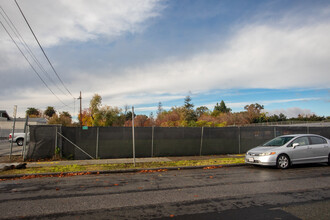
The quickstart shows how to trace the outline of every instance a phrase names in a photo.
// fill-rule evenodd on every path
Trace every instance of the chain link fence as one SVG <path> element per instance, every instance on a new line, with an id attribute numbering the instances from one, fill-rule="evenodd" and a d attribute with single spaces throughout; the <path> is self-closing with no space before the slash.
<path id="1" fill-rule="evenodd" d="M 186 156 L 212 155 L 221 154 L 241 154 L 256 146 L 260 145 L 277 136 L 289 134 L 308 134 L 306 133 L 318 134 L 330 138 L 330 127 L 301 127 L 279 126 L 262 126 L 258 127 L 225 127 L 221 128 L 197 127 L 135 127 L 135 157 L 142 157 Z M 43 126 L 30 126 L 30 142 L 26 157 L 28 159 L 36 159 L 53 157 L 57 151 L 63 157 L 68 159 L 111 158 L 129 158 L 133 157 L 132 127 L 90 127 L 83 129 L 79 127 Z"/>

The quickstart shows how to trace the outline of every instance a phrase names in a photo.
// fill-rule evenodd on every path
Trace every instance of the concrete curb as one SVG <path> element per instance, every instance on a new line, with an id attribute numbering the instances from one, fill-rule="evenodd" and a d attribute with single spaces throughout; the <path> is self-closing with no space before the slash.
<path id="1" fill-rule="evenodd" d="M 247 166 L 248 164 L 243 163 L 240 163 L 236 164 L 225 164 L 213 165 L 193 166 L 172 167 L 168 167 L 148 168 L 128 169 L 113 170 L 97 171 L 92 171 L 62 172 L 44 173 L 24 174 L 5 175 L 1 176 L 0 174 L 0 179 L 14 179 L 23 177 L 36 176 L 40 177 L 45 176 L 57 176 L 63 174 L 61 175 L 80 173 L 87 174 L 101 174 L 122 173 L 134 173 L 146 170 L 150 171 L 163 169 L 170 170 L 179 170 L 198 169 L 202 169 L 208 167 L 213 167 L 217 168 L 224 167 L 232 167 Z"/>

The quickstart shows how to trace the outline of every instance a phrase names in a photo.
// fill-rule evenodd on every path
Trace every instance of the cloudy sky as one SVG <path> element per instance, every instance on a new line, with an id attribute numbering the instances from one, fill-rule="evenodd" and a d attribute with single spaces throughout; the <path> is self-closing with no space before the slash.
<path id="1" fill-rule="evenodd" d="M 184 96 L 190 95 L 195 107 L 205 105 L 212 110 L 215 104 L 223 100 L 235 112 L 243 111 L 246 104 L 257 103 L 264 105 L 267 112 L 277 114 L 281 112 L 290 117 L 303 113 L 330 116 L 330 2 L 326 0 L 276 0 L 272 1 L 256 0 L 130 0 L 56 0 L 17 0 L 38 39 L 62 82 L 58 78 L 45 58 L 23 18 L 14 0 L 0 0 L 0 86 L 1 90 L 0 107 L 12 115 L 14 105 L 18 105 L 19 116 L 23 116 L 28 106 L 45 110 L 46 106 L 54 106 L 56 110 L 77 114 L 79 92 L 82 91 L 83 108 L 88 107 L 90 98 L 96 93 L 102 96 L 105 105 L 122 107 L 134 105 L 137 112 L 149 115 L 150 112 L 156 112 L 158 102 L 162 102 L 164 109 L 183 105 Z M 24 39 L 36 58 L 32 57 L 24 45 Z M 18 38 L 16 28 L 23 39 Z"/>

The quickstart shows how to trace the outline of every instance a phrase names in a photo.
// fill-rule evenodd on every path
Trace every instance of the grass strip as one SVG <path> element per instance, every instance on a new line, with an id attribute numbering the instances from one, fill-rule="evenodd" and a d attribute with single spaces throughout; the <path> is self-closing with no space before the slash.
<path id="1" fill-rule="evenodd" d="M 84 165 L 71 165 L 61 166 L 61 165 L 45 167 L 36 167 L 24 169 L 17 169 L 4 171 L 0 172 L 0 177 L 1 175 L 24 174 L 36 174 L 60 172 L 73 172 L 96 171 L 118 170 L 129 169 L 148 169 L 152 168 L 173 167 L 198 166 L 210 165 L 231 164 L 235 164 L 244 163 L 244 158 L 213 158 L 215 159 L 201 160 L 188 160 L 176 161 L 156 162 L 152 162 L 136 163 L 136 166 L 134 168 L 134 164 L 130 163 L 112 164 L 106 164 Z"/>

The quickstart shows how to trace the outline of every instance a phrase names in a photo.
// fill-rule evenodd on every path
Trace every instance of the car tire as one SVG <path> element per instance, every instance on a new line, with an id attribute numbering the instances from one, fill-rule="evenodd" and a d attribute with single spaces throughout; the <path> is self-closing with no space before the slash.
<path id="1" fill-rule="evenodd" d="M 330 167 L 330 155 L 329 153 L 328 160 L 328 164 Z"/>
<path id="2" fill-rule="evenodd" d="M 19 140 L 18 138 L 16 142 L 18 146 L 23 146 L 23 143 L 24 139 L 23 138 L 19 138 Z"/>
<path id="3" fill-rule="evenodd" d="M 288 156 L 284 154 L 282 154 L 278 156 L 277 161 L 277 168 L 284 169 L 285 169 L 289 168 L 290 164 L 290 160 Z"/>

